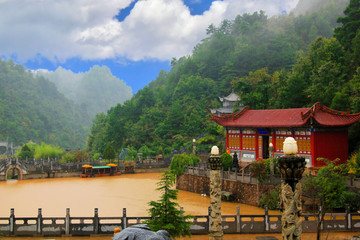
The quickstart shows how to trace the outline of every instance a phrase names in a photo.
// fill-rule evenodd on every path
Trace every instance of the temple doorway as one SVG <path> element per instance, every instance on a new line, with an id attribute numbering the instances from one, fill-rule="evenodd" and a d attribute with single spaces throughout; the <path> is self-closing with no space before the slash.
<path id="1" fill-rule="evenodd" d="M 262 146 L 263 154 L 262 152 L 263 159 L 268 159 L 269 157 L 269 136 L 262 136 L 263 141 L 262 142 Z"/>

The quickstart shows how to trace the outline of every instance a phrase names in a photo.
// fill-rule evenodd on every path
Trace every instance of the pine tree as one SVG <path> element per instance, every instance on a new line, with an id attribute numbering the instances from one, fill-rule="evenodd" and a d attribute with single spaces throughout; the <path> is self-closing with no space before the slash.
<path id="1" fill-rule="evenodd" d="M 157 183 L 158 187 L 157 190 L 163 193 L 159 201 L 153 201 L 149 202 L 150 209 L 148 210 L 152 218 L 146 221 L 146 222 L 153 231 L 164 230 L 168 231 L 172 238 L 183 236 L 191 236 L 190 229 L 192 223 L 187 221 L 193 217 L 190 215 L 184 215 L 184 211 L 180 209 L 178 204 L 172 200 L 177 200 L 177 196 L 178 190 L 171 189 L 175 181 L 175 176 L 171 171 L 167 171 L 161 176 L 161 180 Z"/>
<path id="2" fill-rule="evenodd" d="M 104 159 L 113 160 L 115 158 L 115 154 L 116 154 L 114 149 L 110 143 L 108 142 L 103 153 L 103 155 Z"/>

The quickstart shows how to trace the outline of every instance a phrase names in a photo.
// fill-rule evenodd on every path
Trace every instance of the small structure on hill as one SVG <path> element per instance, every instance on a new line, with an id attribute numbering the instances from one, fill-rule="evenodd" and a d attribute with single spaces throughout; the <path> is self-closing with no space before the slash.
<path id="1" fill-rule="evenodd" d="M 298 154 L 304 157 L 307 162 L 307 167 L 318 167 L 325 164 L 315 159 L 320 158 L 325 158 L 332 160 L 339 158 L 341 163 L 345 163 L 348 158 L 348 127 L 360 120 L 360 113 L 352 114 L 333 110 L 319 103 L 315 103 L 312 107 L 306 108 L 282 109 L 258 110 L 251 110 L 248 105 L 236 113 L 219 116 L 214 113 L 211 119 L 220 125 L 226 128 L 226 147 L 232 152 L 237 152 L 241 161 L 253 161 L 259 159 L 267 159 L 269 156 L 269 143 L 273 144 L 275 157 L 283 155 L 282 149 L 285 138 L 292 137 L 296 140 L 299 148 Z"/>
<path id="2" fill-rule="evenodd" d="M 243 104 L 239 104 L 240 98 L 233 90 L 227 97 L 219 98 L 219 100 L 223 103 L 223 107 L 221 108 L 215 109 L 211 109 L 211 113 L 217 115 L 217 116 L 221 116 L 224 114 L 229 114 L 233 113 L 233 109 L 235 108 L 239 108 L 239 109 L 243 108 Z"/>

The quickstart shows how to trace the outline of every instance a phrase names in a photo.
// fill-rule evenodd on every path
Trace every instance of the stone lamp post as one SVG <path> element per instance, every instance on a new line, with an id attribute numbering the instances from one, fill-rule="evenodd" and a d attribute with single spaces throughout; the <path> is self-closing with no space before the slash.
<path id="1" fill-rule="evenodd" d="M 193 139 L 193 154 L 196 155 L 196 139 Z"/>
<path id="2" fill-rule="evenodd" d="M 302 190 L 300 181 L 306 165 L 305 158 L 296 155 L 298 149 L 297 144 L 294 138 L 290 137 L 285 139 L 283 149 L 285 155 L 279 158 L 278 157 L 277 166 L 281 175 L 282 183 L 281 182 L 280 205 L 280 210 L 282 214 L 281 223 L 282 221 L 282 240 L 300 240 L 302 231 L 302 219 L 301 221 L 302 207 L 301 200 Z"/>
<path id="3" fill-rule="evenodd" d="M 211 150 L 211 155 L 209 159 L 210 169 L 211 169 L 210 174 L 210 207 L 211 211 L 210 216 L 210 227 L 209 240 L 222 240 L 223 232 L 222 228 L 221 205 L 221 189 L 220 185 L 221 183 L 220 174 L 220 170 L 222 166 L 222 160 L 219 156 L 219 149 L 217 146 L 213 146 Z"/>
<path id="4" fill-rule="evenodd" d="M 274 163 L 273 154 L 274 148 L 272 143 L 270 143 L 269 146 L 270 162 L 270 171 L 272 177 L 274 174 Z"/>

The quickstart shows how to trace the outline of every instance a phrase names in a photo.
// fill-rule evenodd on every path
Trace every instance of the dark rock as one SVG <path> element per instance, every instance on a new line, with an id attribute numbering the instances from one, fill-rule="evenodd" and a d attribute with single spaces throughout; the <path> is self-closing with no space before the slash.
<path id="1" fill-rule="evenodd" d="M 151 231 L 151 229 L 145 224 L 137 224 L 139 225 L 134 225 L 127 228 L 118 233 L 113 236 L 112 240 L 171 240 L 170 236 L 168 232 L 164 230 L 160 230 L 156 232 Z"/>

